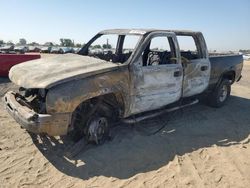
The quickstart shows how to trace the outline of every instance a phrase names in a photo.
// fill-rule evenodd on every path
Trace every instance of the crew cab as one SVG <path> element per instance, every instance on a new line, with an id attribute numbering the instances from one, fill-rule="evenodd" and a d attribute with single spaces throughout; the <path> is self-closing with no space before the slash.
<path id="1" fill-rule="evenodd" d="M 101 31 L 96 35 L 76 54 L 57 55 L 17 65 L 11 68 L 9 75 L 10 80 L 20 87 L 19 92 L 9 91 L 3 98 L 7 112 L 24 128 L 33 133 L 46 133 L 52 136 L 69 134 L 76 140 L 83 137 L 89 142 L 100 143 L 108 134 L 113 122 L 119 120 L 129 123 L 146 119 L 167 111 L 175 110 L 196 103 L 202 96 L 212 107 L 220 107 L 224 105 L 230 95 L 231 85 L 235 82 L 240 80 L 243 63 L 242 55 L 236 55 L 209 57 L 207 47 L 203 36 L 201 32 L 173 30 L 141 29 L 114 29 Z"/>

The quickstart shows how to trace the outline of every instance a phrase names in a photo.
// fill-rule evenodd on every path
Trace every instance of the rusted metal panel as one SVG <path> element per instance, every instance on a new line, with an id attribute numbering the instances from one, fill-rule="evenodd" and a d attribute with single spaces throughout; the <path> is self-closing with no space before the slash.
<path id="1" fill-rule="evenodd" d="M 175 36 L 173 32 L 163 31 L 152 31 L 146 38 L 139 48 L 131 65 L 130 73 L 131 75 L 131 84 L 133 87 L 131 91 L 131 102 L 129 114 L 134 114 L 157 109 L 164 106 L 179 100 L 182 94 L 182 89 L 183 71 L 180 59 L 179 51 L 179 47 Z M 151 66 L 143 66 L 142 54 L 146 47 L 149 43 L 153 37 L 157 37 L 160 36 L 171 37 L 173 40 L 176 52 L 176 64 L 170 64 Z M 179 72 L 181 73 L 180 76 L 175 77 L 173 72 Z"/>
<path id="2" fill-rule="evenodd" d="M 20 125 L 25 129 L 34 133 L 47 133 L 47 134 L 52 136 L 59 135 L 63 135 L 67 134 L 68 128 L 69 123 L 70 125 L 71 113 L 58 113 L 50 115 L 48 114 L 39 114 L 32 109 L 26 106 L 21 105 L 20 103 L 16 101 L 15 93 L 13 92 L 9 92 L 7 93 L 6 93 L 3 99 L 5 104 L 6 104 L 5 108 Z"/>
<path id="3" fill-rule="evenodd" d="M 50 89 L 47 94 L 46 100 L 46 104 L 48 113 L 56 113 L 69 112 L 73 112 L 77 106 L 88 99 L 107 94 L 114 93 L 118 98 L 121 97 L 120 102 L 124 102 L 125 108 L 126 109 L 128 108 L 130 99 L 129 100 L 130 94 L 130 87 L 129 74 L 128 70 L 125 65 L 125 67 L 110 72 L 94 75 L 87 78 L 74 80 L 68 82 L 63 84 L 58 85 Z"/>
<path id="4" fill-rule="evenodd" d="M 196 59 L 198 60 L 193 60 L 187 64 L 184 71 L 185 71 L 184 81 L 183 88 L 183 97 L 187 97 L 202 93 L 208 86 L 210 77 L 210 71 L 211 67 L 208 59 Z M 202 69 L 207 69 L 203 71 L 202 70 Z"/>
<path id="5" fill-rule="evenodd" d="M 199 33 L 201 33 L 202 32 L 187 30 L 171 30 L 155 29 L 136 29 L 130 28 L 132 29 L 114 29 L 104 30 L 98 33 L 101 34 L 118 34 L 125 35 L 132 34 L 143 35 L 148 34 L 153 32 L 157 32 L 161 33 L 166 32 L 172 32 L 174 33 L 186 35 L 186 34 L 190 35 L 191 34 L 195 35 Z"/>
<path id="6" fill-rule="evenodd" d="M 180 99 L 182 91 L 182 73 L 179 77 L 174 77 L 174 72 L 178 71 L 182 72 L 181 64 L 173 64 L 171 65 L 163 65 L 153 66 L 141 67 L 140 71 L 142 72 L 141 76 L 136 79 L 134 83 L 134 92 L 132 98 L 131 114 L 135 114 L 141 112 L 153 110 L 174 102 Z M 139 72 L 136 73 L 140 74 Z"/>
<path id="7" fill-rule="evenodd" d="M 200 32 L 190 33 L 186 32 L 182 32 L 178 31 L 180 32 L 176 32 L 177 35 L 192 36 L 195 42 L 197 50 L 197 53 L 199 57 L 200 58 L 196 59 L 188 60 L 188 62 L 184 63 L 184 70 L 183 97 L 187 97 L 199 94 L 203 92 L 208 88 L 210 76 L 211 69 L 211 65 L 208 57 L 208 53 L 205 41 L 203 36 Z"/>

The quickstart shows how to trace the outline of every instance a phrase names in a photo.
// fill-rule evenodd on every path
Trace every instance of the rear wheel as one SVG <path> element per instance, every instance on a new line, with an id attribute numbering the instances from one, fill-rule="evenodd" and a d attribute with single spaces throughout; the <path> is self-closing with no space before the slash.
<path id="1" fill-rule="evenodd" d="M 222 80 L 218 87 L 215 90 L 209 97 L 209 105 L 213 107 L 221 107 L 225 104 L 228 99 L 229 95 L 230 97 L 231 89 L 231 84 L 229 80 L 227 79 L 223 79 L 225 80 Z"/>

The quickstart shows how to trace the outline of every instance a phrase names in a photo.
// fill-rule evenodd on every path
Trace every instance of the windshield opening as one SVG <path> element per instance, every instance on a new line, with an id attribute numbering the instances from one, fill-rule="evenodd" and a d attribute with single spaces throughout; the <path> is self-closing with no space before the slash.
<path id="1" fill-rule="evenodd" d="M 128 35 L 108 34 L 100 34 L 95 37 L 81 50 L 82 52 L 81 54 L 101 59 L 107 61 L 117 63 L 123 63 L 127 61 L 133 52 L 136 46 L 139 41 L 140 37 L 139 35 Z"/>

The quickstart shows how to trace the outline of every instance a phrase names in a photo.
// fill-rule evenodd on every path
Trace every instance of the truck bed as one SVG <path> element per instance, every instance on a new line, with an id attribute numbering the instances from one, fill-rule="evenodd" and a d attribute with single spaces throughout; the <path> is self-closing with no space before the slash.
<path id="1" fill-rule="evenodd" d="M 210 56 L 209 59 L 211 63 L 211 72 L 209 86 L 211 88 L 218 82 L 221 76 L 224 72 L 233 71 L 235 72 L 235 81 L 236 81 L 240 78 L 243 65 L 243 56 L 241 55 L 222 55 L 218 56 Z"/>

